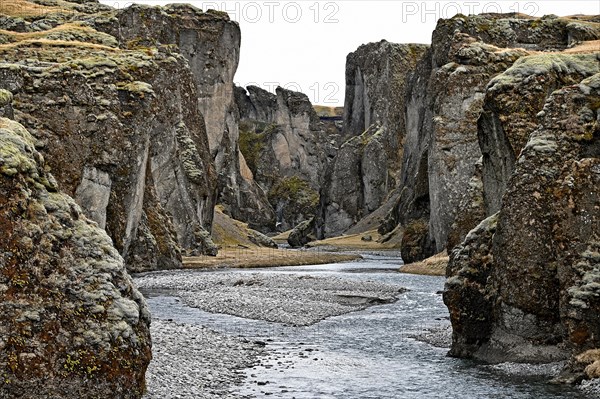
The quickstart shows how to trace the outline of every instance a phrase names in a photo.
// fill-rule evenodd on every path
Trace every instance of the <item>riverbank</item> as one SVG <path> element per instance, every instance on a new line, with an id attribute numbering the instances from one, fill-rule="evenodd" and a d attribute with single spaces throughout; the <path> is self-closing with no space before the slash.
<path id="1" fill-rule="evenodd" d="M 446 268 L 449 261 L 449 256 L 444 252 L 439 254 L 438 254 L 419 262 L 416 262 L 402 266 L 399 270 L 402 273 L 425 275 L 438 276 L 445 276 L 446 272 Z"/>
<path id="2" fill-rule="evenodd" d="M 542 397 L 549 399 L 586 399 L 594 397 L 593 386 L 586 384 L 581 388 L 551 385 L 547 383 L 557 367 L 507 364 L 495 366 L 483 365 L 446 356 L 451 332 L 446 308 L 439 293 L 444 283 L 444 278 L 400 273 L 395 261 L 366 256 L 364 261 L 319 266 L 291 267 L 258 270 L 208 271 L 184 270 L 148 273 L 133 278 L 143 289 L 154 317 L 170 323 L 153 325 L 154 349 L 155 355 L 149 375 L 150 398 L 202 399 L 211 398 L 253 398 L 269 396 L 284 399 L 322 397 L 360 399 L 376 395 L 383 398 L 401 397 L 406 399 L 439 398 L 471 399 L 477 397 L 509 397 L 515 399 Z M 341 306 L 364 311 L 352 311 L 311 324 L 306 315 Z M 396 287 L 408 287 L 407 291 L 394 295 L 397 300 L 371 307 Z M 242 371 L 237 358 L 230 355 L 238 352 L 243 361 L 253 365 Z M 190 292 L 195 304 L 185 300 L 184 292 Z M 204 338 L 205 330 L 196 326 L 204 326 L 213 331 Z M 222 385 L 212 380 L 221 378 L 226 382 Z M 162 384 L 167 386 L 158 392 L 153 390 Z M 188 338 L 177 341 L 180 333 Z M 304 295 L 314 289 L 322 292 Z M 378 295 L 363 295 L 374 290 Z M 335 303 L 342 297 L 347 303 Z M 238 314 L 242 318 L 219 313 Z M 197 351 L 194 346 L 208 347 Z M 173 330 L 173 320 L 179 327 Z M 229 368 L 231 374 L 221 374 Z"/>
<path id="3" fill-rule="evenodd" d="M 184 268 L 188 269 L 211 268 L 255 268 L 285 266 L 318 265 L 322 264 L 346 262 L 362 259 L 361 255 L 357 254 L 334 253 L 322 250 L 295 250 L 280 248 L 266 248 L 254 246 L 239 246 L 231 247 L 221 248 L 217 256 L 208 256 L 190 257 L 184 258 Z"/>

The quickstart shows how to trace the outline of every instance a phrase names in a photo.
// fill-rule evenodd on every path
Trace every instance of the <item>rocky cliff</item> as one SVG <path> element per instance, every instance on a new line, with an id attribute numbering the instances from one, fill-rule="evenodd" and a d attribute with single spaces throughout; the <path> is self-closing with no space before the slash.
<path id="1" fill-rule="evenodd" d="M 0 387 L 0 396 L 4 398 L 63 398 L 86 397 L 140 398 L 145 390 L 145 372 L 151 357 L 149 329 L 150 317 L 144 299 L 134 286 L 125 269 L 123 260 L 113 246 L 111 240 L 99 226 L 85 217 L 83 211 L 72 198 L 60 192 L 55 178 L 47 172 L 47 165 L 43 157 L 35 148 L 38 141 L 21 125 L 9 119 L 0 118 L 0 272 L 0 366 L 3 371 Z"/>
<path id="2" fill-rule="evenodd" d="M 493 207 L 486 211 L 483 201 L 483 181 L 490 176 L 489 163 L 479 146 L 477 122 L 484 109 L 486 98 L 486 88 L 492 79 L 502 73 L 520 58 L 534 51 L 561 51 L 581 40 L 596 40 L 599 34 L 596 23 L 550 16 L 539 19 L 518 15 L 493 14 L 467 17 L 460 15 L 448 20 L 440 20 L 432 38 L 432 45 L 410 78 L 407 91 L 406 123 L 407 131 L 400 183 L 401 191 L 400 200 L 380 230 L 387 232 L 398 222 L 406 226 L 423 226 L 418 231 L 421 237 L 411 241 L 419 244 L 415 249 L 407 242 L 406 249 L 415 255 L 412 260 L 421 259 L 458 243 L 487 214 L 493 213 Z M 464 201 L 466 192 L 473 200 Z M 482 169 L 476 166 L 483 163 Z M 550 83 L 545 90 L 550 90 Z"/>
<path id="3" fill-rule="evenodd" d="M 198 106 L 205 120 L 209 150 L 218 175 L 218 202 L 224 205 L 225 211 L 234 218 L 248 222 L 253 226 L 268 226 L 272 215 L 265 195 L 250 177 L 245 173 L 247 169 L 238 145 L 239 135 L 239 116 L 235 102 L 233 78 L 238 66 L 240 49 L 241 35 L 239 25 L 230 19 L 226 13 L 210 10 L 204 12 L 192 6 L 172 4 L 165 7 L 150 7 L 142 5 L 134 5 L 118 13 L 116 23 L 103 24 L 100 28 L 119 38 L 121 43 L 128 48 L 162 45 L 174 45 L 176 49 L 186 60 L 196 86 Z"/>
<path id="4" fill-rule="evenodd" d="M 398 186 L 399 174 L 406 128 L 405 121 L 406 78 L 423 54 L 427 46 L 419 45 L 394 44 L 385 41 L 360 46 L 355 52 L 348 55 L 346 62 L 346 94 L 344 108 L 342 135 L 347 141 L 341 146 L 328 172 L 321 191 L 319 210 L 315 220 L 318 236 L 322 238 L 340 234 L 383 205 L 391 191 Z"/>
<path id="5" fill-rule="evenodd" d="M 240 146 L 254 179 L 267 194 L 270 203 L 275 212 L 276 227 L 280 231 L 285 231 L 314 216 L 318 200 L 318 193 L 324 179 L 329 161 L 335 152 L 336 137 L 330 137 L 306 95 L 278 87 L 275 95 L 257 87 L 249 86 L 246 91 L 242 88 L 237 89 L 236 99 L 241 117 Z"/>
<path id="6" fill-rule="evenodd" d="M 490 82 L 486 90 L 482 113 L 478 121 L 478 135 L 480 147 L 483 155 L 482 174 L 486 214 L 490 215 L 500 210 L 502 196 L 515 167 L 516 160 L 538 123 L 538 114 L 542 109 L 549 95 L 555 90 L 566 85 L 578 83 L 582 80 L 599 72 L 600 64 L 598 54 L 574 54 L 577 46 L 564 53 L 533 55 L 521 58 L 513 66 Z M 522 95 L 527 92 L 527 97 Z"/>
<path id="7" fill-rule="evenodd" d="M 229 137 L 224 126 L 234 111 L 232 86 L 220 84 L 234 75 L 240 30 L 225 14 L 214 12 L 203 12 L 190 6 L 175 5 L 164 8 L 137 6 L 118 11 L 94 2 L 64 4 L 65 9 L 31 16 L 4 18 L 3 43 L 0 48 L 4 62 L 0 67 L 0 87 L 12 92 L 15 118 L 31 130 L 63 190 L 75 197 L 86 213 L 106 229 L 132 271 L 180 266 L 181 254 L 214 254 L 216 249 L 209 236 L 216 199 L 217 178 L 212 157 L 216 158 L 221 178 L 240 176 L 236 129 Z M 232 170 L 222 166 L 229 162 L 235 163 Z M 212 118 L 205 124 L 205 113 Z"/>
<path id="8" fill-rule="evenodd" d="M 598 286 L 600 279 L 599 245 L 600 227 L 599 179 L 600 163 L 600 74 L 596 74 L 575 85 L 567 86 L 550 94 L 540 114 L 540 122 L 530 134 L 516 162 L 498 213 L 488 219 L 469 234 L 464 242 L 452 252 L 444 299 L 450 310 L 454 333 L 451 354 L 493 361 L 549 361 L 579 354 L 600 346 Z M 577 373 L 565 379 L 573 381 L 583 376 L 583 367 L 594 361 L 581 364 L 573 357 L 569 371 Z"/>

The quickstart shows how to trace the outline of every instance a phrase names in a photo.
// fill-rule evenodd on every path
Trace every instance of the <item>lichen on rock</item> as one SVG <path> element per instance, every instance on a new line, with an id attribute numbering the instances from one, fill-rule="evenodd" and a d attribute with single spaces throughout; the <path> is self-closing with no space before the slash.
<path id="1" fill-rule="evenodd" d="M 470 245 L 478 230 L 473 230 L 454 252 L 448 270 L 448 278 L 444 299 L 450 310 L 454 329 L 454 338 L 451 354 L 491 361 L 514 361 L 547 362 L 563 359 L 571 359 L 558 381 L 576 382 L 583 378 L 595 378 L 597 365 L 585 355 L 579 355 L 599 347 L 600 327 L 597 316 L 600 309 L 600 208 L 598 188 L 600 184 L 600 118 L 600 72 L 574 85 L 567 86 L 553 92 L 546 100 L 537 128 L 531 133 L 515 164 L 515 170 L 508 184 L 497 219 L 497 227 L 483 245 Z M 470 320 L 487 319 L 485 332 Z M 470 294 L 474 288 L 479 299 L 474 302 Z M 470 266 L 476 274 L 464 275 Z"/>
<path id="2" fill-rule="evenodd" d="M 44 158 L 35 149 L 35 139 L 24 127 L 14 121 L 0 118 L 0 228 L 4 237 L 0 242 L 0 314 L 0 363 L 3 373 L 0 383 L 0 397 L 89 397 L 140 398 L 145 390 L 145 370 L 151 358 L 149 328 L 150 318 L 144 299 L 134 286 L 125 269 L 123 260 L 104 231 L 86 217 L 73 199 L 57 191 L 56 181 L 46 172 Z"/>
<path id="3" fill-rule="evenodd" d="M 116 10 L 95 2 L 62 2 L 61 6 L 71 11 L 70 15 L 53 14 L 43 21 L 29 14 L 21 25 L 6 20 L 8 42 L 0 47 L 3 59 L 13 63 L 0 66 L 0 88 L 11 92 L 14 98 L 11 107 L 2 107 L 3 111 L 14 109 L 13 115 L 33 133 L 62 190 L 76 198 L 86 213 L 104 227 L 131 270 L 138 270 L 181 267 L 181 253 L 214 253 L 215 247 L 208 239 L 215 200 L 216 178 L 203 116 L 198 101 L 198 87 L 188 61 L 177 44 L 150 40 L 159 32 L 148 32 L 149 43 L 128 48 L 130 30 L 118 28 L 121 17 L 146 13 L 146 8 L 134 6 L 124 10 Z M 222 17 L 211 17 L 199 11 L 188 15 L 192 22 L 201 19 L 216 26 L 225 22 Z M 168 8 L 184 14 L 193 7 L 181 6 Z M 183 20 L 175 18 L 172 28 L 177 29 Z M 162 8 L 153 8 L 164 18 L 167 14 Z"/>

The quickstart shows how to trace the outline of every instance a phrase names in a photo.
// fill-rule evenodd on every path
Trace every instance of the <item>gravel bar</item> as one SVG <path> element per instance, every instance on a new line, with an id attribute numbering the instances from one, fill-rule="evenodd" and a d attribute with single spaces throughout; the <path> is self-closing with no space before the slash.
<path id="1" fill-rule="evenodd" d="M 220 273 L 204 273 L 196 271 L 174 271 L 156 272 L 136 276 L 135 282 L 142 291 L 168 291 L 171 295 L 180 297 L 186 305 L 213 313 L 221 313 L 251 319 L 282 323 L 287 325 L 300 326 L 310 325 L 329 317 L 364 309 L 370 306 L 394 302 L 405 289 L 398 285 L 334 277 L 316 277 L 308 275 L 228 272 Z"/>
<path id="2" fill-rule="evenodd" d="M 242 370 L 257 364 L 258 358 L 264 351 L 263 346 L 238 338 L 218 333 L 199 326 L 178 324 L 174 322 L 152 319 L 151 332 L 153 343 L 153 358 L 146 373 L 148 392 L 143 399 L 191 399 L 242 398 L 230 393 L 230 389 L 243 381 L 245 375 Z"/>

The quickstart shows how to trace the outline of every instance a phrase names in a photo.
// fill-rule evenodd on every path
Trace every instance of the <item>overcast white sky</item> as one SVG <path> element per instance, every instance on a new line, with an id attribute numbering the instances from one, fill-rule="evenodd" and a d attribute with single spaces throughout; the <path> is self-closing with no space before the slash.
<path id="1" fill-rule="evenodd" d="M 235 82 L 242 86 L 254 84 L 271 91 L 278 85 L 306 93 L 314 104 L 343 105 L 346 55 L 362 44 L 383 39 L 399 43 L 430 43 L 431 35 L 438 18 L 448 18 L 460 12 L 467 14 L 486 12 L 510 12 L 517 11 L 536 16 L 547 15 L 600 14 L 600 0 L 550 0 L 528 1 L 505 0 L 487 1 L 466 1 L 346 0 L 313 0 L 201 1 L 188 2 L 204 10 L 211 8 L 228 12 L 232 18 L 240 23 L 242 34 L 241 58 Z M 132 1 L 100 0 L 106 4 L 121 8 L 131 5 Z M 139 0 L 133 2 L 156 5 L 187 1 Z"/>

